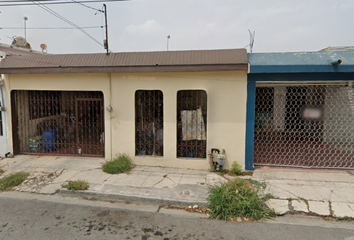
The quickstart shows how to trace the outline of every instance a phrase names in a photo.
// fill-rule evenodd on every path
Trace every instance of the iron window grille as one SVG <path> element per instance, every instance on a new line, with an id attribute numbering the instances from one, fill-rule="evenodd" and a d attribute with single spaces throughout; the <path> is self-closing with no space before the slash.
<path id="1" fill-rule="evenodd" d="M 207 130 L 207 95 L 206 91 L 202 90 L 182 90 L 177 92 L 177 157 L 200 158 L 206 158 Z"/>
<path id="2" fill-rule="evenodd" d="M 58 114 L 60 114 L 61 108 L 61 92 L 57 91 L 28 91 L 29 109 L 29 116 L 30 120 L 47 117 L 54 116 Z"/>
<path id="3" fill-rule="evenodd" d="M 163 127 L 163 95 L 162 91 L 158 90 L 138 90 L 135 94 L 135 140 L 136 150 L 135 154 L 138 155 L 163 156 L 163 135 L 164 131 Z"/>

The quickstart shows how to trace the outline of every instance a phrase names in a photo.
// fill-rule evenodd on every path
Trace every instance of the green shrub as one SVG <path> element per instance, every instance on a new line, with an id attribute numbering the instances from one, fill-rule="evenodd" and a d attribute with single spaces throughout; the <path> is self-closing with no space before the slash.
<path id="1" fill-rule="evenodd" d="M 249 218 L 253 220 L 259 220 L 263 218 L 268 218 L 271 216 L 275 216 L 274 211 L 266 207 L 265 203 L 272 195 L 267 195 L 263 196 L 262 192 L 265 188 L 267 184 L 251 180 L 237 178 L 233 180 L 219 185 L 212 186 L 209 188 L 208 207 L 210 210 L 210 216 L 213 218 L 225 220 L 230 220 L 238 217 Z"/>
<path id="2" fill-rule="evenodd" d="M 68 188 L 66 189 L 74 191 L 83 190 L 87 190 L 89 186 L 89 183 L 87 181 L 83 180 L 78 180 L 74 181 L 69 181 L 68 184 L 63 186 L 63 188 Z"/>
<path id="3" fill-rule="evenodd" d="M 126 154 L 119 154 L 116 158 L 110 161 L 107 161 L 102 167 L 103 171 L 110 174 L 115 174 L 124 173 L 130 171 L 133 167 L 132 161 L 130 157 Z"/>
<path id="4" fill-rule="evenodd" d="M 231 168 L 229 172 L 230 174 L 237 175 L 237 176 L 242 174 L 242 166 L 236 162 L 233 162 Z"/>
<path id="5" fill-rule="evenodd" d="M 13 174 L 4 178 L 0 179 L 0 191 L 8 191 L 13 189 L 13 187 L 15 187 L 21 184 L 29 175 L 29 173 L 25 172 L 19 172 L 14 174 Z"/>

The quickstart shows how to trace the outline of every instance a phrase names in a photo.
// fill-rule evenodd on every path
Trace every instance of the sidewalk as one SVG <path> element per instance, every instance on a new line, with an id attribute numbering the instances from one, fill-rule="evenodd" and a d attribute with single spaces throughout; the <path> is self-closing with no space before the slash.
<path id="1" fill-rule="evenodd" d="M 208 191 L 208 185 L 226 181 L 224 178 L 216 174 L 205 171 L 171 168 L 137 166 L 127 174 L 110 175 L 102 171 L 101 165 L 105 160 L 97 158 L 79 158 L 38 156 L 21 155 L 13 158 L 5 158 L 0 161 L 0 167 L 5 171 L 5 175 L 9 175 L 15 172 L 24 171 L 31 173 L 29 179 L 19 186 L 14 189 L 18 191 L 45 194 L 59 194 L 68 196 L 73 195 L 80 195 L 87 198 L 111 200 L 141 201 L 155 203 L 179 205 L 205 205 Z M 70 180 L 79 180 L 77 179 L 89 181 L 90 186 L 88 190 L 79 192 L 72 192 L 61 187 Z"/>
<path id="2" fill-rule="evenodd" d="M 206 205 L 206 199 L 208 191 L 208 185 L 226 181 L 226 179 L 216 174 L 205 171 L 171 168 L 137 166 L 128 174 L 111 175 L 103 172 L 100 165 L 105 161 L 99 158 L 81 158 L 37 156 L 22 155 L 14 158 L 7 158 L 0 160 L 0 167 L 5 171 L 4 176 L 9 175 L 15 172 L 24 171 L 31 173 L 29 179 L 15 189 L 16 191 L 46 194 L 57 194 L 67 196 L 79 196 L 91 199 L 138 201 L 162 204 L 185 205 Z M 342 218 L 349 217 L 354 218 L 354 171 L 336 170 L 321 170 L 289 168 L 274 168 L 262 167 L 255 170 L 252 177 L 247 176 L 243 178 L 251 178 L 268 184 L 265 193 L 271 193 L 275 198 L 268 201 L 268 206 L 274 209 L 280 216 L 290 212 L 301 212 Z M 61 187 L 69 180 L 88 180 L 90 186 L 88 191 L 73 192 Z"/>
<path id="3" fill-rule="evenodd" d="M 278 199 L 273 199 L 268 202 L 268 206 L 275 209 L 277 213 L 282 215 L 287 213 L 295 211 L 307 213 L 312 213 L 323 216 L 330 216 L 342 218 L 349 217 L 354 218 L 354 170 L 338 170 L 312 169 L 263 167 L 257 168 L 253 175 L 253 179 L 267 183 L 266 193 L 269 193 Z"/>

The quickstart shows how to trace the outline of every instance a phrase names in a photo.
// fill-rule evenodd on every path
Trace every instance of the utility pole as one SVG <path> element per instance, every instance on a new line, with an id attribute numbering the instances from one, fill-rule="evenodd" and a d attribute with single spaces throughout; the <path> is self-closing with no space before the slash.
<path id="1" fill-rule="evenodd" d="M 168 35 L 167 38 L 167 51 L 169 51 L 169 43 L 170 35 Z"/>
<path id="2" fill-rule="evenodd" d="M 24 33 L 25 37 L 24 35 L 25 39 L 26 40 L 27 40 L 26 35 L 26 22 L 28 19 L 25 15 L 24 20 Z"/>
<path id="3" fill-rule="evenodd" d="M 107 51 L 107 55 L 109 55 L 109 51 L 108 38 L 108 31 L 107 16 L 107 9 L 106 4 L 103 4 L 104 8 L 105 20 L 106 38 L 104 41 L 104 47 Z"/>

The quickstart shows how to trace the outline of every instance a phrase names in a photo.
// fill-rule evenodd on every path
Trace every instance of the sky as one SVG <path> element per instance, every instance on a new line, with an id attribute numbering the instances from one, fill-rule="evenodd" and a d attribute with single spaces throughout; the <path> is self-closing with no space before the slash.
<path id="1" fill-rule="evenodd" d="M 107 2 L 109 46 L 113 52 L 158 51 L 167 51 L 167 36 L 170 35 L 169 50 L 229 49 L 246 47 L 250 41 L 248 30 L 255 31 L 255 38 L 253 52 L 275 52 L 316 51 L 331 46 L 354 46 L 354 0 L 281 0 L 249 0 L 245 1 L 231 0 L 134 0 L 121 2 Z M 48 53 L 62 54 L 67 53 L 101 53 L 105 52 L 102 46 L 88 37 L 77 29 L 55 30 L 41 30 L 29 28 L 47 27 L 71 27 L 70 25 L 50 14 L 37 6 L 18 6 L 14 7 L 0 7 L 0 39 L 0 43 L 11 44 L 13 36 L 24 36 L 24 29 L 5 29 L 11 27 L 24 28 L 24 17 L 27 16 L 27 40 L 31 45 L 33 50 L 40 50 L 40 44 L 45 43 L 48 47 Z M 76 3 L 61 5 L 46 5 L 51 9 L 80 27 L 99 26 L 104 26 L 104 14 Z M 84 29 L 102 44 L 104 37 L 104 29 L 100 28 Z M 97 9 L 102 9 L 102 3 L 89 3 L 88 6 Z"/>

